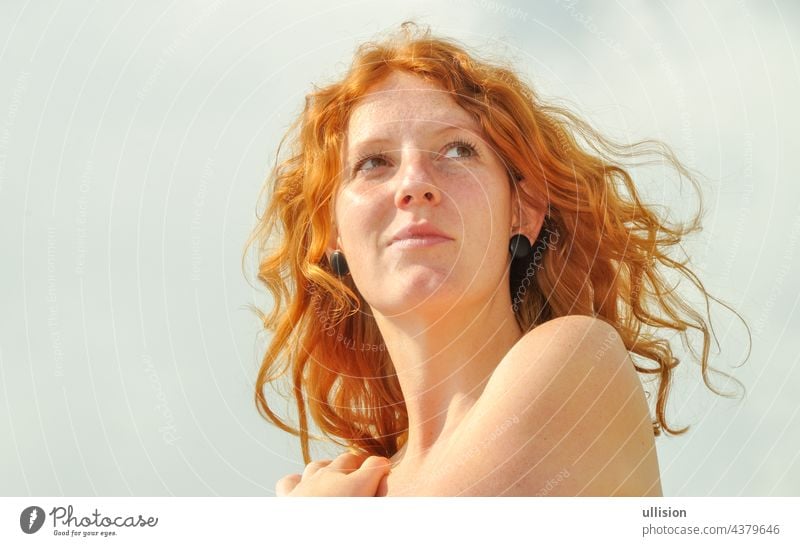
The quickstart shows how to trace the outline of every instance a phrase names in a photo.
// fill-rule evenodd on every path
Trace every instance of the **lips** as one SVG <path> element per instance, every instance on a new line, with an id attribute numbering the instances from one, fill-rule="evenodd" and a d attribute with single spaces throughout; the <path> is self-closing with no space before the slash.
<path id="1" fill-rule="evenodd" d="M 421 223 L 419 224 L 410 224 L 396 232 L 389 244 L 391 245 L 399 241 L 410 239 L 429 239 L 454 240 L 448 235 L 437 229 L 432 224 L 426 223 Z"/>

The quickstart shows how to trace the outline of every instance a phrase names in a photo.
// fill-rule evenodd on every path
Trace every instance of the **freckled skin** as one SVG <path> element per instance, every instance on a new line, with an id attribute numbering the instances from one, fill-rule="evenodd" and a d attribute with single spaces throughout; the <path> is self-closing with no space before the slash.
<path id="1" fill-rule="evenodd" d="M 542 225 L 544 212 L 517 201 L 505 165 L 482 137 L 477 122 L 437 85 L 397 71 L 369 90 L 352 111 L 342 152 L 345 176 L 336 195 L 328 255 L 336 249 L 344 251 L 352 278 L 371 310 L 395 369 L 408 413 L 408 442 L 391 458 L 392 468 L 358 475 L 324 471 L 286 477 L 278 489 L 305 495 L 520 495 L 661 495 L 649 413 L 641 386 L 622 342 L 608 333 L 609 325 L 586 316 L 564 316 L 546 322 L 523 336 L 512 309 L 508 286 L 509 238 L 514 233 L 523 232 L 533 243 Z M 388 244 L 399 228 L 426 221 L 451 239 L 436 245 L 412 248 Z M 598 350 L 608 363 L 620 363 L 617 368 L 596 366 Z"/>
<path id="2" fill-rule="evenodd" d="M 512 228 L 511 190 L 506 169 L 499 157 L 483 139 L 476 121 L 439 87 L 411 74 L 396 72 L 370 90 L 370 94 L 359 102 L 350 117 L 343 155 L 347 173 L 353 167 L 355 156 L 362 152 L 373 154 L 384 153 L 385 159 L 371 159 L 352 178 L 344 180 L 336 197 L 336 238 L 330 249 L 340 248 L 345 253 L 354 282 L 371 306 L 387 316 L 411 311 L 436 316 L 460 296 L 484 302 L 502 281 L 507 267 L 508 243 Z M 401 251 L 386 245 L 396 231 L 407 224 L 427 220 L 454 240 L 424 249 Z M 449 143 L 464 139 L 477 147 L 474 154 L 467 148 Z M 359 144 L 373 137 L 386 139 L 364 147 Z M 457 127 L 448 133 L 435 134 L 448 126 Z M 534 241 L 538 228 L 528 237 Z"/>
<path id="3" fill-rule="evenodd" d="M 512 234 L 521 232 L 534 242 L 543 222 L 544 210 L 535 210 L 518 200 L 505 165 L 482 133 L 479 123 L 438 85 L 403 72 L 394 72 L 367 91 L 351 113 L 342 152 L 343 178 L 334 199 L 334 215 L 327 253 L 340 249 L 346 257 L 353 280 L 380 329 L 403 392 L 409 419 L 409 439 L 402 454 L 394 454 L 392 474 L 381 479 L 377 494 L 413 493 L 413 479 L 427 468 L 432 468 L 452 443 L 493 370 L 521 335 L 512 309 L 509 291 L 509 240 Z M 423 248 L 390 243 L 399 229 L 427 222 L 449 239 Z"/>

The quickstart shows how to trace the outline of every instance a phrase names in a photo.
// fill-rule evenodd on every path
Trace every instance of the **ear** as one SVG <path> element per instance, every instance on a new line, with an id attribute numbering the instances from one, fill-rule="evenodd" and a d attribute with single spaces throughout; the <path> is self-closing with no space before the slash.
<path id="1" fill-rule="evenodd" d="M 513 189 L 511 196 L 511 212 L 512 230 L 509 237 L 514 234 L 519 233 L 526 235 L 533 244 L 541 231 L 546 213 L 546 205 L 531 205 L 522 197 L 516 189 Z M 518 183 L 524 183 L 523 179 Z"/>
<path id="2" fill-rule="evenodd" d="M 334 222 L 331 226 L 328 238 L 326 244 L 326 256 L 330 261 L 331 254 L 336 250 L 341 248 L 341 240 L 340 240 L 337 227 Z"/>

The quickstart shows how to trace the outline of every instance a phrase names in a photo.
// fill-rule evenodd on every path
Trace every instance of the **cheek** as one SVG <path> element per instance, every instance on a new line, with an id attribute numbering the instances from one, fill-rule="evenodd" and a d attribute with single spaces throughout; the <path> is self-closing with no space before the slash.
<path id="1" fill-rule="evenodd" d="M 510 232 L 510 206 L 508 189 L 497 184 L 478 187 L 474 185 L 468 191 L 463 193 L 457 201 L 458 213 L 466 230 L 470 231 L 472 236 L 484 241 L 488 241 L 505 237 L 507 232 Z"/>
<path id="2" fill-rule="evenodd" d="M 338 199 L 336 212 L 339 223 L 339 232 L 345 247 L 356 249 L 368 245 L 378 237 L 384 229 L 381 223 L 387 216 L 382 210 L 379 203 L 372 199 L 363 196 L 350 194 L 345 192 Z"/>

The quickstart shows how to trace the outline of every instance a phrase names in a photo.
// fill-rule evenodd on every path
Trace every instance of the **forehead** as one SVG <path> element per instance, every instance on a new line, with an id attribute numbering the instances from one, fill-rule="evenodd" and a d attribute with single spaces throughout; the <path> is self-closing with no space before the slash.
<path id="1" fill-rule="evenodd" d="M 469 113 L 457 104 L 450 93 L 434 82 L 429 82 L 418 76 L 404 72 L 394 71 L 380 82 L 370 87 L 364 97 L 359 100 L 351 113 L 348 125 L 348 132 L 351 137 L 368 135 L 377 129 L 384 128 L 393 124 L 403 122 L 416 126 L 429 125 L 427 126 L 455 125 L 477 131 L 479 126 Z"/>

